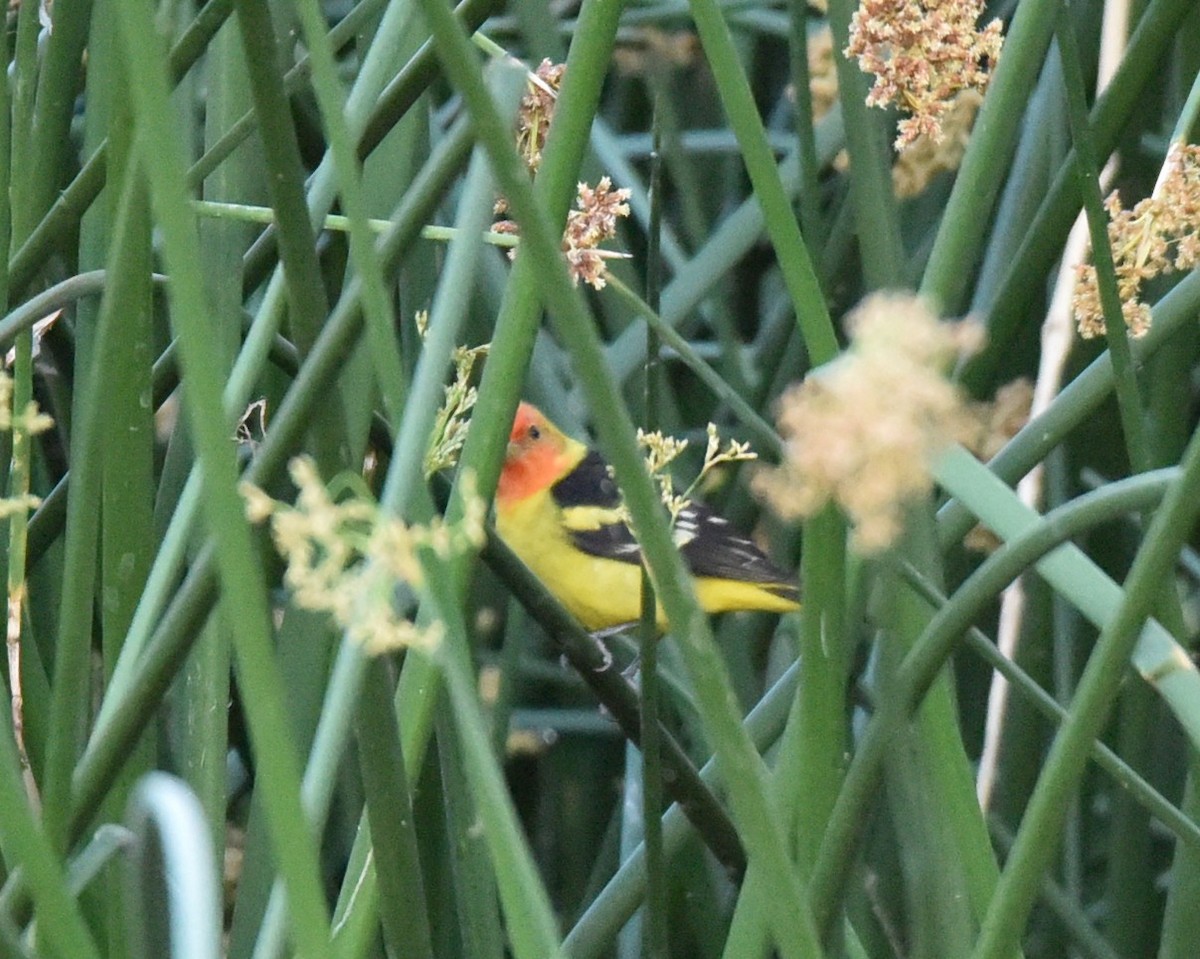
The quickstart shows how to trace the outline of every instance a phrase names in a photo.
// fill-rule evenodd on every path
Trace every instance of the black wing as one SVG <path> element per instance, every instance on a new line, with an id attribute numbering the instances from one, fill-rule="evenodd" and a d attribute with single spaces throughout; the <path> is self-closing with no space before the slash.
<path id="1" fill-rule="evenodd" d="M 753 582 L 786 596 L 799 592 L 794 577 L 774 565 L 753 542 L 737 533 L 726 520 L 701 503 L 693 502 L 679 513 L 673 535 L 693 575 Z M 554 500 L 564 511 L 564 520 L 574 544 L 586 553 L 633 564 L 641 564 L 641 549 L 626 522 L 613 522 L 609 512 L 621 505 L 620 492 L 600 454 L 591 450 L 577 467 L 553 488 Z"/>
<path id="2" fill-rule="evenodd" d="M 620 491 L 609 473 L 607 464 L 598 452 L 591 450 L 575 468 L 552 488 L 553 499 L 563 511 L 564 523 L 575 546 L 589 554 L 635 564 L 641 563 L 640 547 L 625 521 L 613 521 L 612 512 L 621 506 Z"/>
<path id="3" fill-rule="evenodd" d="M 675 525 L 675 536 L 681 552 L 693 575 L 751 582 L 764 586 L 784 596 L 799 591 L 793 576 L 776 566 L 752 541 L 736 532 L 729 522 L 701 503 L 693 502 L 680 512 Z"/>

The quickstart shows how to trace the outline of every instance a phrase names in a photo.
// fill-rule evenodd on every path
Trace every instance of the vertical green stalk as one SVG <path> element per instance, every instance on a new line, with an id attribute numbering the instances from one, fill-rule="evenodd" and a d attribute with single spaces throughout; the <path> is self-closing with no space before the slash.
<path id="1" fill-rule="evenodd" d="M 4 304 L 8 302 L 10 274 L 7 265 L 9 250 L 20 241 L 32 218 L 27 190 L 30 176 L 30 141 L 37 66 L 36 47 L 38 24 L 35 10 L 18 10 L 16 58 L 12 66 L 14 82 L 10 91 L 7 72 L 7 34 L 3 42 L 5 68 L 3 109 L 4 157 L 3 198 L 0 202 L 3 218 L 0 240 L 4 254 L 3 284 Z M 10 518 L 7 564 L 7 622 L 20 627 L 25 617 L 24 606 L 28 599 L 25 573 L 28 518 L 22 511 Z M 10 699 L 15 735 L 20 736 L 22 764 L 28 764 L 28 756 L 24 749 L 24 708 L 21 678 L 21 645 L 10 624 L 6 634 L 10 675 Z M 14 413 L 25 408 L 32 394 L 32 336 L 28 331 L 18 334 L 14 344 L 14 386 L 11 400 Z M 31 448 L 28 436 L 14 430 L 9 465 L 8 496 L 16 496 L 28 489 Z M 26 789 L 36 785 L 27 771 Z"/>
<path id="2" fill-rule="evenodd" d="M 64 148 L 70 141 L 70 127 L 82 75 L 81 64 L 91 22 L 92 0 L 67 0 L 54 3 L 52 11 L 53 28 L 48 31 L 39 73 L 33 112 L 34 119 L 27 146 L 31 152 L 22 156 L 22 162 L 29 166 L 29 176 L 25 183 L 30 192 L 22 197 L 23 204 L 31 217 L 16 236 L 23 242 L 34 225 L 50 207 L 60 189 L 70 161 L 70 151 Z"/>
<path id="3" fill-rule="evenodd" d="M 166 64 L 150 11 L 135 0 L 120 0 L 116 5 L 129 68 L 139 152 L 149 175 L 152 196 L 162 234 L 164 257 L 172 277 L 171 298 L 172 322 L 179 338 L 188 414 L 204 475 L 208 519 L 215 541 L 224 615 L 239 627 L 233 633 L 240 679 L 255 695 L 243 699 L 258 760 L 258 789 L 262 794 L 279 868 L 287 887 L 296 948 L 301 957 L 322 955 L 329 940 L 328 912 L 320 885 L 317 853 L 299 802 L 300 782 L 297 756 L 287 729 L 283 689 L 271 647 L 268 609 L 263 579 L 237 490 L 237 464 L 222 410 L 220 373 L 207 345 L 206 304 L 199 268 L 200 252 L 187 202 L 184 160 L 170 113 Z"/>
<path id="4" fill-rule="evenodd" d="M 1070 124 L 1075 154 L 1075 166 L 1088 223 L 1100 297 L 1105 317 L 1106 337 L 1112 362 L 1116 394 L 1125 441 L 1133 471 L 1140 472 L 1151 468 L 1151 458 L 1146 434 L 1144 413 L 1133 368 L 1130 348 L 1107 227 L 1108 221 L 1100 189 L 1098 158 L 1089 129 L 1082 66 L 1069 3 L 1063 1 L 1058 10 L 1057 27 Z"/>
<path id="5" fill-rule="evenodd" d="M 906 871 L 906 890 L 913 916 L 914 936 L 931 955 L 962 955 L 969 947 L 976 924 L 994 888 L 997 870 L 990 841 L 975 795 L 972 771 L 960 734 L 949 670 L 944 670 L 932 684 L 911 723 L 897 732 L 888 766 L 889 803 L 897 832 L 898 855 Z M 885 633 L 878 655 L 880 680 L 877 693 L 880 700 L 893 695 L 903 653 L 912 649 L 929 625 L 931 611 L 925 600 L 900 584 L 898 569 L 887 569 L 881 589 Z M 936 556 L 932 520 L 915 509 L 901 553 L 926 570 L 929 556 Z"/>
<path id="6" fill-rule="evenodd" d="M 665 959 L 669 953 L 667 914 L 669 877 L 664 854 L 661 820 L 663 797 L 662 766 L 660 732 L 660 679 L 658 675 L 658 653 L 657 602 L 649 571 L 643 568 L 641 576 L 641 618 L 639 634 L 641 680 L 642 832 L 648 878 L 646 905 L 643 911 L 641 955 L 649 959 Z M 660 251 L 662 212 L 662 181 L 661 132 L 658 120 L 662 97 L 660 93 L 652 111 L 652 148 L 649 182 L 650 214 L 646 258 L 646 292 L 648 305 L 656 312 L 659 305 L 662 273 Z M 660 348 L 659 339 L 652 325 L 646 324 L 645 421 L 647 433 L 658 430 L 658 397 L 661 389 Z"/>
<path id="7" fill-rule="evenodd" d="M 226 623 L 210 616 L 182 673 L 178 727 L 183 775 L 197 795 L 210 823 L 215 852 L 224 854 L 227 795 L 228 705 L 230 694 L 230 638 Z M 199 224 L 206 273 L 220 279 L 209 286 L 215 349 L 223 369 L 232 369 L 241 339 L 242 263 L 240 252 L 249 241 L 249 231 L 244 225 L 205 220 Z M 240 26 L 236 18 L 227 20 L 208 45 L 206 58 L 207 80 L 204 139 L 206 146 L 218 140 L 228 125 L 250 105 L 247 76 L 241 60 Z M 245 147 L 220 166 L 202 185 L 203 198 L 217 200 L 247 199 L 260 195 L 261 185 L 256 182 L 262 159 L 256 151 Z M 164 488 L 159 500 L 172 502 L 172 523 L 190 499 L 182 490 L 177 498 Z M 179 430 L 168 453 L 181 453 L 191 460 L 191 447 L 184 430 Z M 175 480 L 192 471 L 190 464 L 179 462 Z M 166 465 L 163 486 L 168 486 Z"/>
<path id="8" fill-rule="evenodd" d="M 1200 901 L 1200 848 L 1191 843 L 1177 842 L 1169 880 L 1158 955 L 1160 959 L 1183 959 L 1190 956 L 1200 938 L 1200 911 L 1195 908 L 1196 902 Z M 1194 748 L 1188 752 L 1188 772 L 1181 810 L 1194 822 L 1200 820 L 1200 786 L 1197 779 L 1200 774 L 1200 756 Z"/>
<path id="9" fill-rule="evenodd" d="M 303 356 L 308 353 L 328 312 L 328 303 L 315 251 L 315 238 L 310 223 L 304 195 L 304 173 L 290 107 L 280 74 L 278 45 L 270 12 L 264 0 L 235 0 L 246 66 L 269 174 L 267 181 L 276 218 L 280 257 L 285 269 L 292 338 Z"/>
<path id="10" fill-rule="evenodd" d="M 385 945 L 395 954 L 407 954 L 416 959 L 432 959 L 433 949 L 426 900 L 427 891 L 418 854 L 417 838 L 413 815 L 410 786 L 392 699 L 393 689 L 386 660 L 378 659 L 368 663 L 356 720 L 359 760 L 362 773 L 373 859 L 380 898 L 389 905 L 385 910 L 352 908 L 353 915 L 378 913 Z M 347 950 L 338 948 L 338 954 L 345 957 Z"/>
<path id="11" fill-rule="evenodd" d="M 800 659 L 805 665 L 803 680 L 798 689 L 778 774 L 782 780 L 787 770 L 805 779 L 806 787 L 787 790 L 793 798 L 793 840 L 798 860 L 811 870 L 829 814 L 833 807 L 846 762 L 847 719 L 846 682 L 849 669 L 846 628 L 846 562 L 845 521 L 831 508 L 809 521 L 805 531 L 801 571 L 804 593 L 800 625 Z"/>
<path id="12" fill-rule="evenodd" d="M 324 16 L 315 0 L 305 0 L 296 7 L 307 41 L 312 61 L 313 83 L 328 137 L 335 175 L 350 224 L 350 253 L 356 272 L 361 277 L 363 305 L 371 356 L 375 364 L 377 381 L 388 422 L 398 423 L 402 410 L 404 378 L 394 332 L 395 319 L 378 260 L 374 254 L 374 236 L 367 223 L 368 214 L 353 140 L 345 114 L 346 106 L 337 76 L 333 53 L 324 25 Z"/>
<path id="13" fill-rule="evenodd" d="M 1019 5 L 1008 32 L 1002 55 L 997 64 L 961 164 L 921 283 L 920 292 L 938 304 L 939 311 L 952 314 L 960 308 L 977 262 L 992 207 L 1006 173 L 1022 112 L 1034 87 L 1030 79 L 1038 74 L 1056 22 L 1057 0 L 1029 0 Z"/>
<path id="14" fill-rule="evenodd" d="M 797 322 L 814 365 L 819 365 L 833 358 L 839 352 L 835 334 L 814 269 L 777 169 L 751 89 L 723 14 L 715 0 L 690 0 L 690 8 L 731 126 L 735 132 L 757 200 L 762 210 L 767 233 L 774 245 L 780 269 L 796 310 Z"/>
<path id="15" fill-rule="evenodd" d="M 99 425 L 102 452 L 100 558 L 102 648 L 105 678 L 111 676 L 148 575 L 155 544 L 153 507 L 155 491 L 154 462 L 155 430 L 153 404 L 144 401 L 152 392 L 153 337 L 151 219 L 147 190 L 134 154 L 126 80 L 112 24 L 108 23 L 105 67 L 95 80 L 106 79 L 112 101 L 109 159 L 114 175 L 110 176 L 111 189 L 101 197 L 121 206 L 102 212 L 99 226 L 115 217 L 120 221 L 107 250 L 107 287 L 101 302 L 99 323 L 109 324 L 111 341 L 121 344 L 104 367 L 94 367 L 92 375 L 105 386 L 105 415 Z M 147 735 L 130 755 L 118 786 L 107 797 L 106 817 L 120 819 L 138 777 L 154 766 L 154 740 Z M 115 881 L 104 912 L 109 947 L 124 945 L 130 935 L 125 902 Z"/>
<path id="16" fill-rule="evenodd" d="M 798 193 L 797 205 L 802 231 L 811 252 L 818 250 L 825 241 L 828 231 L 820 209 L 819 165 L 815 137 L 808 54 L 808 5 L 806 0 L 790 0 L 789 5 L 791 74 L 795 100 L 795 116 L 794 123 L 799 146 L 800 176 L 802 185 Z"/>
<path id="17" fill-rule="evenodd" d="M 845 522 L 832 507 L 810 520 L 805 529 L 801 574 L 804 590 L 800 622 L 800 663 L 804 665 L 779 746 L 772 787 L 788 826 L 796 860 L 807 882 L 846 770 L 848 741 L 846 689 L 849 661 L 846 644 L 845 581 Z M 733 957 L 761 952 L 765 947 L 767 899 L 775 894 L 762 871 L 752 863 L 740 896 L 724 954 Z"/>
<path id="18" fill-rule="evenodd" d="M 894 288 L 902 282 L 906 260 L 892 180 L 891 163 L 892 157 L 881 112 L 866 105 L 868 86 L 864 73 L 840 52 L 848 45 L 851 16 L 857 4 L 852 0 L 830 0 L 829 18 L 834 40 L 839 96 L 845 118 L 846 143 L 850 158 L 850 191 L 858 227 L 856 233 L 862 251 L 865 283 L 869 290 Z"/>
<path id="19" fill-rule="evenodd" d="M 498 867 L 489 862 L 490 854 L 485 830 L 479 829 L 484 815 L 481 805 L 489 799 L 474 788 L 467 768 L 474 760 L 465 755 L 455 723 L 449 711 L 442 709 L 435 718 L 436 750 L 442 785 L 449 875 L 454 890 L 431 886 L 452 897 L 463 954 L 480 959 L 505 959 L 505 938 L 501 922 Z M 535 877 L 528 891 L 539 890 L 548 900 L 548 893 Z"/>
<path id="20" fill-rule="evenodd" d="M 31 800 L 36 796 L 36 788 L 25 747 L 23 694 L 21 659 L 21 631 L 27 616 L 26 554 L 28 530 L 28 513 L 19 509 L 9 519 L 9 544 L 7 558 L 7 656 L 12 723 L 25 779 L 25 786 Z M 8 259 L 12 238 L 13 217 L 11 193 L 14 170 L 11 92 L 8 77 L 9 52 L 7 30 L 0 39 L 0 65 L 5 65 L 4 76 L 0 78 L 0 303 L 8 303 Z M 23 498 L 30 490 L 31 440 L 26 430 L 14 429 L 6 495 L 10 498 Z M 17 416 L 31 397 L 31 344 L 29 335 L 19 335 L 15 344 L 14 387 L 11 403 L 12 412 Z"/>

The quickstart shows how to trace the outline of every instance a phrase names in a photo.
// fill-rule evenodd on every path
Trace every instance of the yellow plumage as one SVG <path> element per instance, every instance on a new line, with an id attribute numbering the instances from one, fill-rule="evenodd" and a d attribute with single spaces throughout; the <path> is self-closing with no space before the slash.
<path id="1" fill-rule="evenodd" d="M 560 431 L 532 406 L 522 403 L 514 424 L 496 498 L 497 533 L 586 629 L 597 631 L 636 621 L 640 616 L 641 554 L 622 517 L 619 496 L 599 457 Z M 798 608 L 796 586 L 748 541 L 730 531 L 724 521 L 699 506 L 682 515 L 675 536 L 696 577 L 696 590 L 701 607 L 710 613 L 751 609 L 785 612 Z M 660 605 L 657 618 L 661 629 L 668 626 Z M 703 575 L 714 562 L 721 575 Z"/>

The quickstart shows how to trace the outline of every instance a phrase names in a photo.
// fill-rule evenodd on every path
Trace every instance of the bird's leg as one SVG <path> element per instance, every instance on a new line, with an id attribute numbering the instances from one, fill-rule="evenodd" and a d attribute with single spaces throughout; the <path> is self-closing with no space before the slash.
<path id="1" fill-rule="evenodd" d="M 624 626 L 616 626 L 590 632 L 589 635 L 594 642 L 602 657 L 603 661 L 601 665 L 594 667 L 594 672 L 605 672 L 613 665 L 613 655 L 603 640 L 619 632 Z"/>

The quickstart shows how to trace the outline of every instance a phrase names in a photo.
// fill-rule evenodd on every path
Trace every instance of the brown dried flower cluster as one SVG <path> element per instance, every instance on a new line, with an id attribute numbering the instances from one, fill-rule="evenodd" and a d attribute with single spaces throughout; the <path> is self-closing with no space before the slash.
<path id="1" fill-rule="evenodd" d="M 982 95 L 978 90 L 968 89 L 960 92 L 952 101 L 941 120 L 942 136 L 938 138 L 922 134 L 897 156 L 892 172 L 893 186 L 896 196 L 903 199 L 921 194 L 938 173 L 956 170 L 962 161 L 977 112 L 982 103 Z"/>
<path id="2" fill-rule="evenodd" d="M 1142 200 L 1130 210 L 1123 210 L 1117 190 L 1105 200 L 1110 219 L 1108 231 L 1125 322 L 1132 336 L 1139 337 L 1149 329 L 1152 311 L 1140 298 L 1142 284 L 1147 280 L 1173 270 L 1190 270 L 1200 264 L 1200 145 L 1175 144 L 1168 155 L 1154 196 Z M 1083 264 L 1078 267 L 1078 279 L 1073 300 L 1073 309 L 1080 334 L 1084 339 L 1104 335 L 1106 327 L 1094 265 Z"/>
<path id="3" fill-rule="evenodd" d="M 572 278 L 577 284 L 581 279 L 599 291 L 606 285 L 606 259 L 625 258 L 628 254 L 599 249 L 599 244 L 615 236 L 618 219 L 630 215 L 628 201 L 631 192 L 627 189 L 612 189 L 611 178 L 604 176 L 594 189 L 581 181 L 577 186 L 577 209 L 569 212 L 563 239 L 563 248 Z"/>
<path id="4" fill-rule="evenodd" d="M 867 104 L 880 107 L 891 102 L 910 115 L 900 122 L 895 147 L 899 151 L 923 133 L 936 140 L 943 138 L 942 120 L 958 93 L 966 89 L 985 90 L 991 67 L 998 58 L 1003 40 L 1002 24 L 995 19 L 980 31 L 976 25 L 983 8 L 982 0 L 863 0 L 852 18 L 846 56 L 857 58 L 861 69 L 876 76 Z"/>
<path id="5" fill-rule="evenodd" d="M 545 58 L 530 77 L 517 114 L 517 141 L 518 149 L 532 173 L 536 173 L 540 166 L 545 141 L 557 105 L 557 95 L 566 69 L 565 64 L 555 64 Z"/>
<path id="6" fill-rule="evenodd" d="M 894 542 L 902 529 L 906 505 L 932 492 L 929 462 L 953 442 L 970 442 L 979 428 L 960 391 L 941 372 L 959 354 L 979 348 L 983 331 L 973 323 L 942 324 L 924 302 L 908 294 L 876 294 L 864 301 L 848 319 L 853 347 L 841 358 L 787 391 L 780 402 L 778 424 L 787 444 L 783 465 L 755 478 L 755 490 L 785 519 L 813 515 L 832 500 L 853 521 L 855 546 L 866 554 L 879 552 Z"/>
<path id="7" fill-rule="evenodd" d="M 583 182 L 577 185 L 577 209 L 569 212 L 563 238 L 563 250 L 567 257 L 570 274 L 577 284 L 581 279 L 599 291 L 606 285 L 606 259 L 625 258 L 626 254 L 599 249 L 599 244 L 616 236 L 617 218 L 628 216 L 630 191 L 626 189 L 612 189 L 611 179 L 605 175 L 594 189 Z M 536 175 L 557 99 L 557 92 L 565 72 L 565 64 L 552 64 L 547 58 L 530 77 L 529 89 L 522 101 L 518 116 L 517 145 L 532 174 Z M 493 224 L 492 231 L 513 235 L 519 234 L 518 224 L 506 219 Z M 507 199 L 501 195 L 495 203 L 494 213 L 501 217 L 508 209 Z M 516 248 L 509 250 L 510 260 L 516 256 Z"/>
<path id="8" fill-rule="evenodd" d="M 431 648 L 442 636 L 442 624 L 435 622 L 423 629 L 404 616 L 396 601 L 396 585 L 399 580 L 419 588 L 424 579 L 423 549 L 442 560 L 482 545 L 485 505 L 476 496 L 466 496 L 467 512 L 461 523 L 451 527 L 437 520 L 428 526 L 409 526 L 398 519 L 383 514 L 377 504 L 364 494 L 335 498 L 322 481 L 312 459 L 299 456 L 290 463 L 290 474 L 299 491 L 295 507 L 276 500 L 248 482 L 240 487 L 251 522 L 270 521 L 273 541 L 288 565 L 283 578 L 299 607 L 326 612 L 372 655 L 406 647 Z"/>

